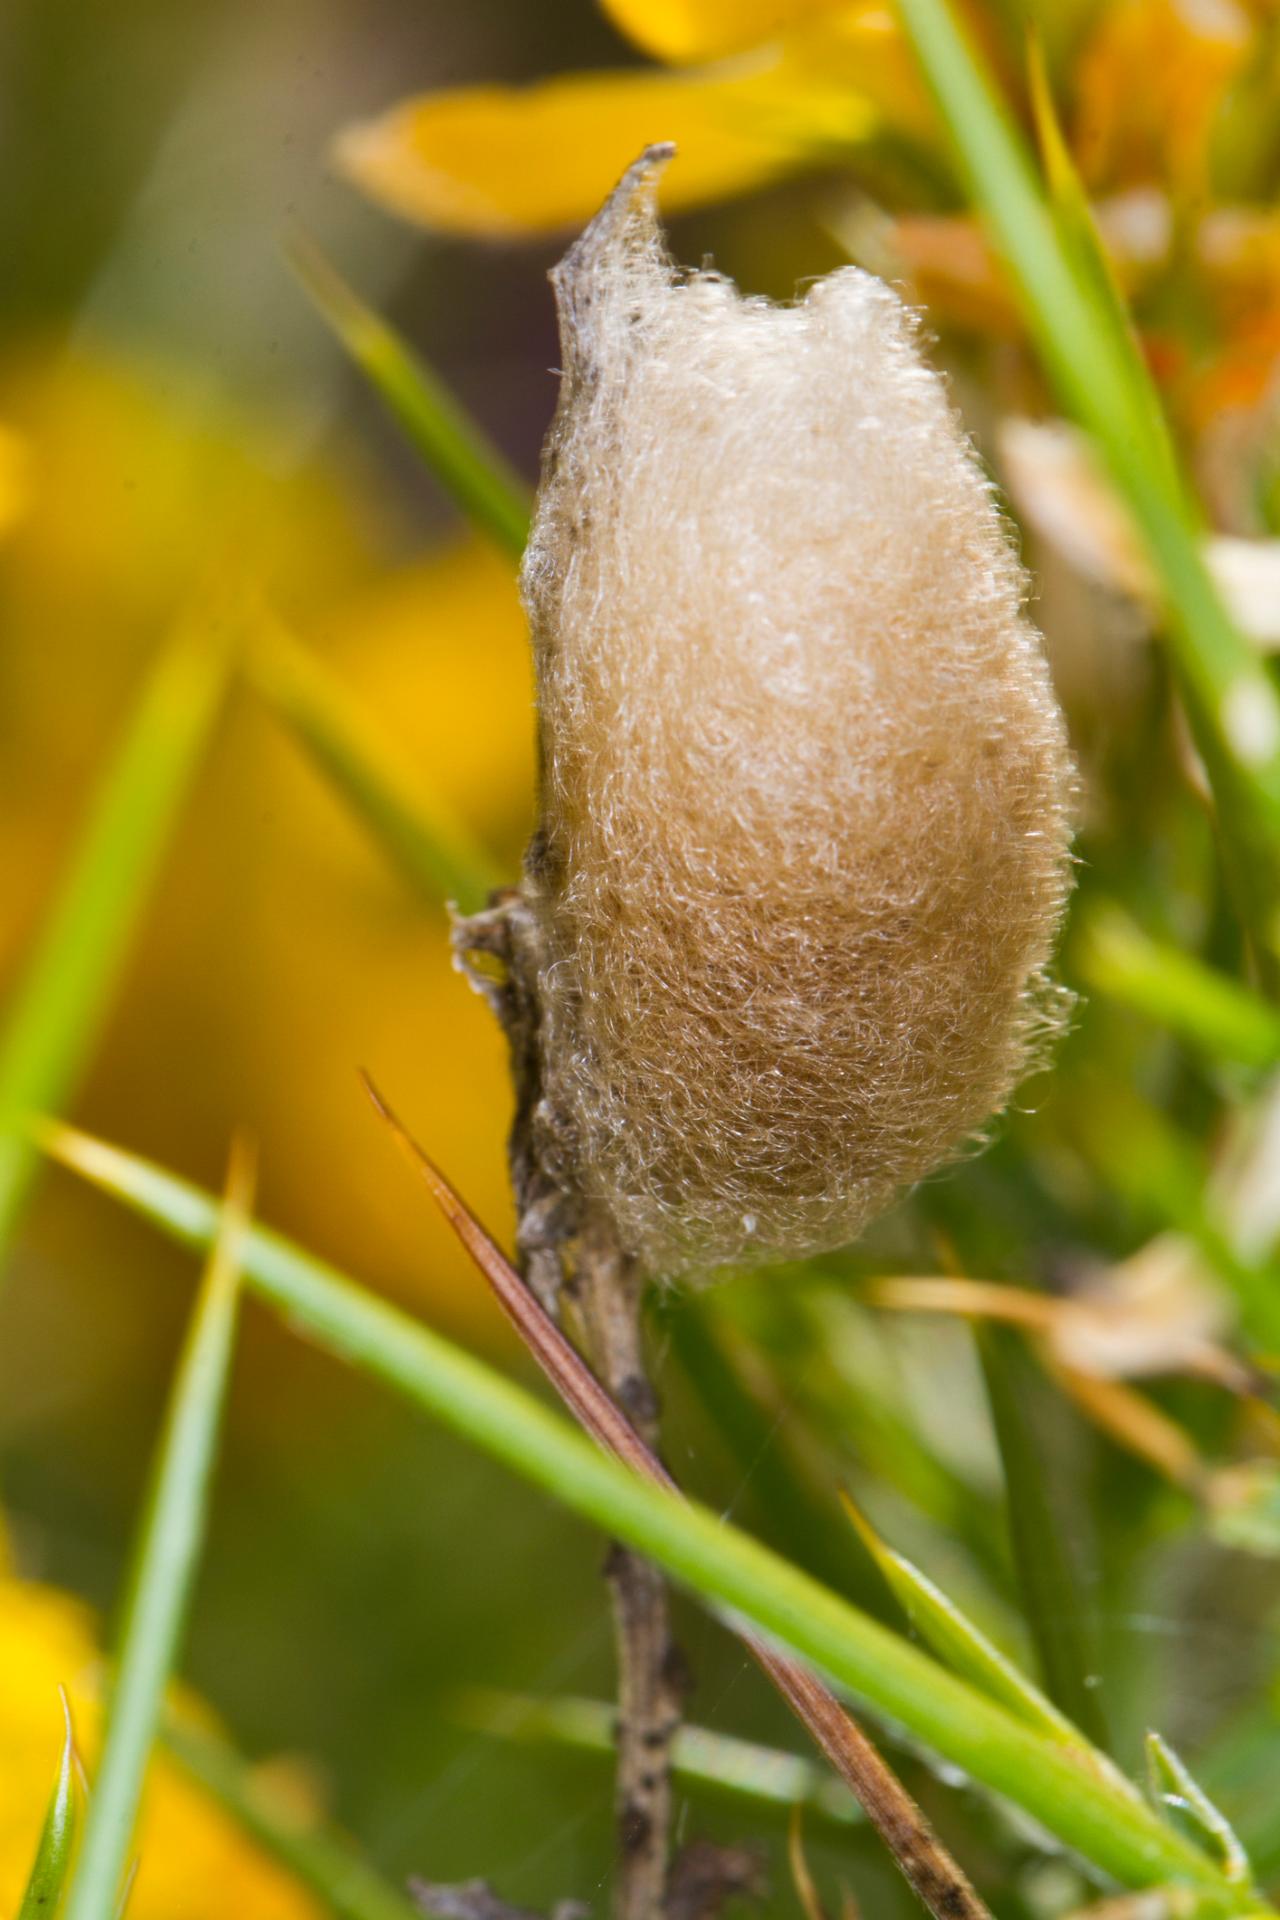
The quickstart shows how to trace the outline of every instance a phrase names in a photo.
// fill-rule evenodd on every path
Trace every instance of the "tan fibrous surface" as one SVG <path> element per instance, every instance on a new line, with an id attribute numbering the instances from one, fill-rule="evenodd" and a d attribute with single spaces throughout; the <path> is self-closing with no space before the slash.
<path id="1" fill-rule="evenodd" d="M 676 270 L 657 231 L 653 183 L 670 150 L 650 149 L 556 271 L 564 377 L 523 578 L 535 636 L 543 762 L 542 824 L 528 862 L 549 956 L 542 976 L 547 1136 L 567 1175 L 612 1211 L 624 1242 L 655 1274 L 702 1273 L 724 1263 L 802 1255 L 849 1242 L 892 1195 L 962 1148 L 1008 1099 L 1054 1009 L 1044 978 L 1068 885 L 1071 762 L 1037 634 L 1022 613 L 1025 582 L 993 499 L 939 377 L 922 362 L 911 317 L 886 285 L 852 267 L 815 284 L 791 307 L 743 297 L 718 274 Z"/>

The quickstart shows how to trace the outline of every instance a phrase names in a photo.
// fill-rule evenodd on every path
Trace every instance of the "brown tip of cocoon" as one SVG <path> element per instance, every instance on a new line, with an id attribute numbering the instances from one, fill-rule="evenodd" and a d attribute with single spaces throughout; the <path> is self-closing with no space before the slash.
<path id="1" fill-rule="evenodd" d="M 670 268 L 657 219 L 657 187 L 662 173 L 677 151 L 674 141 L 651 143 L 625 172 L 597 214 L 549 275 L 556 297 L 566 382 L 590 376 L 590 347 L 597 330 L 593 323 L 593 309 L 603 286 L 611 287 L 610 264 L 625 259 L 635 271 L 647 265 L 664 274 Z"/>
<path id="2" fill-rule="evenodd" d="M 639 222 L 656 231 L 656 196 L 658 180 L 677 150 L 674 141 L 651 143 L 628 168 L 605 202 L 550 276 L 558 291 L 576 277 L 586 277 L 601 257 L 617 250 L 629 227 Z"/>
<path id="3" fill-rule="evenodd" d="M 720 275 L 677 270 L 657 229 L 654 184 L 670 149 L 648 149 L 555 272 L 566 370 L 522 580 L 535 634 L 543 753 L 542 823 L 528 880 L 545 928 L 545 1153 L 610 1211 L 627 1245 L 655 1271 L 703 1270 L 731 1260 L 794 1257 L 849 1241 L 890 1197 L 960 1148 L 1007 1101 L 1055 1007 L 1043 981 L 1068 884 L 1070 761 L 1038 638 L 1020 609 L 1026 586 L 990 491 L 938 376 L 920 359 L 913 320 L 886 286 L 852 267 L 832 275 L 790 307 L 742 297 Z"/>

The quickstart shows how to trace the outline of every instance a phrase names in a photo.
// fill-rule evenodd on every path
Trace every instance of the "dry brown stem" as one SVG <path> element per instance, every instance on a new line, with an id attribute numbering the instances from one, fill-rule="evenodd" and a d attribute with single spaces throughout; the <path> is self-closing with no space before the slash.
<path id="1" fill-rule="evenodd" d="M 862 1805 L 908 1881 L 936 1920 L 991 1920 L 990 1913 L 903 1784 L 831 1690 L 803 1664 L 737 1626 L 743 1642 Z M 448 1181 L 370 1085 L 371 1095 L 408 1157 L 423 1176 L 445 1216 L 488 1281 L 498 1301 L 545 1374 L 585 1430 L 631 1469 L 672 1494 L 680 1491 L 650 1445 L 588 1367 Z M 679 1864 L 668 1892 L 673 1895 L 679 1878 Z M 675 1920 L 671 1903 L 658 1911 Z M 623 1872 L 632 1864 L 623 1856 Z"/>
<path id="2" fill-rule="evenodd" d="M 607 1213 L 586 1208 L 549 1175 L 539 1136 L 542 1085 L 539 924 L 521 891 L 503 893 L 489 911 L 458 925 L 454 940 L 469 975 L 490 1002 L 508 1038 L 516 1103 L 509 1153 L 518 1218 L 517 1236 L 528 1286 L 545 1314 L 560 1324 L 569 1308 L 595 1376 L 651 1450 L 658 1446 L 658 1409 L 644 1358 L 641 1311 L 642 1276 L 622 1252 Z M 668 1913 L 672 1815 L 672 1750 L 687 1686 L 686 1667 L 671 1634 L 668 1587 L 660 1571 L 641 1556 L 615 1545 L 605 1561 L 614 1618 L 618 1695 L 615 1807 L 618 1854 L 614 1901 L 615 1920 L 660 1920 Z"/>
<path id="3" fill-rule="evenodd" d="M 669 1595 L 664 1577 L 652 1562 L 615 1544 L 605 1564 L 613 1601 L 618 1678 L 616 1806 L 620 1860 L 615 1909 L 619 1920 L 649 1920 L 668 1912 L 668 1879 L 672 1817 L 671 1756 L 688 1684 L 687 1668 L 671 1634 Z M 648 1379 L 642 1339 L 641 1276 L 622 1254 L 608 1218 L 598 1214 L 588 1219 L 579 1238 L 571 1285 L 573 1303 L 583 1331 L 582 1343 L 607 1394 L 625 1410 L 631 1423 L 652 1451 L 658 1444 L 658 1405 Z"/>

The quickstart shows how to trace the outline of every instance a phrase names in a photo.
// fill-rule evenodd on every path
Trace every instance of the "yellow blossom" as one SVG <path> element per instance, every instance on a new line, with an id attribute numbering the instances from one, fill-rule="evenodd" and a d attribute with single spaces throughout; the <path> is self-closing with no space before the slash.
<path id="1" fill-rule="evenodd" d="M 603 9 L 635 44 L 662 60 L 675 63 L 718 57 L 761 42 L 839 9 L 840 0 L 602 0 Z"/>
<path id="2" fill-rule="evenodd" d="M 1075 149 L 1086 182 L 1115 185 L 1164 180 L 1181 196 L 1206 187 L 1213 125 L 1228 87 L 1250 55 L 1254 26 L 1246 9 L 1231 0 L 1209 0 L 1204 4 L 1188 4 L 1188 0 L 1122 0 L 1101 9 L 1076 65 Z M 1134 74 L 1144 75 L 1143 85 L 1134 86 Z"/>
<path id="3" fill-rule="evenodd" d="M 654 8 L 617 0 L 611 10 L 641 45 L 675 63 L 730 52 L 712 65 L 643 68 L 560 76 L 529 87 L 473 87 L 422 94 L 340 135 L 334 152 L 338 166 L 390 210 L 438 229 L 502 238 L 558 229 L 585 221 L 635 152 L 656 139 L 673 140 L 682 152 L 665 201 L 671 211 L 738 195 L 775 179 L 846 156 L 885 122 L 919 133 L 931 123 L 922 90 L 888 7 L 863 0 L 756 0 L 744 6 L 695 0 Z"/>
<path id="4" fill-rule="evenodd" d="M 508 239 L 583 222 L 634 153 L 655 140 L 674 140 L 682 154 L 663 192 L 668 213 L 730 197 L 807 169 L 838 165 L 857 176 L 861 149 L 880 136 L 937 152 L 937 128 L 891 7 L 856 0 L 600 0 L 616 27 L 662 65 L 552 77 L 524 88 L 478 86 L 420 94 L 338 137 L 338 166 L 371 197 L 398 214 L 439 230 Z M 1266 401 L 1280 357 L 1280 222 L 1270 206 L 1248 202 L 1249 126 L 1269 124 L 1280 105 L 1280 77 L 1268 48 L 1264 0 L 1115 0 L 1075 29 L 1052 13 L 1043 25 L 1057 56 L 1055 80 L 1081 176 L 1094 197 L 1103 238 L 1178 427 L 1193 441 L 1228 410 L 1245 413 Z M 1022 323 L 999 260 L 968 214 L 911 209 L 869 219 L 862 201 L 849 208 L 832 202 L 832 230 L 861 262 L 890 278 L 907 279 L 930 312 L 965 329 L 1021 337 Z M 972 23 L 1015 92 L 1021 49 L 1014 34 L 999 35 L 995 9 L 973 6 Z M 1163 299 L 1172 276 L 1191 283 L 1180 302 Z"/>
<path id="5" fill-rule="evenodd" d="M 0 426 L 0 537 L 22 517 L 27 497 L 27 451 L 22 437 L 5 427 Z"/>
<path id="6" fill-rule="evenodd" d="M 56 1771 L 64 1732 L 57 1688 L 68 1690 L 80 1747 L 91 1767 L 99 1743 L 101 1658 L 89 1611 L 73 1598 L 46 1586 L 0 1577 L 0 1875 L 0 1913 L 18 1911 Z M 136 1846 L 140 1863 L 129 1904 L 130 1920 L 212 1920 L 319 1920 L 317 1904 L 163 1754 L 155 1759 L 149 1774 Z"/>
<path id="7" fill-rule="evenodd" d="M 77 354 L 0 363 L 0 411 L 24 436 L 32 481 L 28 509 L 0 547 L 6 606 L 4 775 L 10 799 L 0 818 L 8 912 L 0 929 L 0 965 L 15 966 L 41 916 L 94 768 L 100 766 L 127 699 L 186 585 L 229 534 L 270 603 L 358 701 L 414 776 L 469 825 L 503 872 L 517 873 L 533 791 L 533 709 L 526 629 L 511 564 L 476 541 L 436 546 L 411 563 L 377 564 L 375 495 L 360 461 L 316 462 L 283 478 L 270 470 L 270 419 L 249 426 L 221 409 L 184 406 L 180 388 L 98 355 Z M 209 1145 L 248 1121 L 262 1144 L 265 1204 L 275 1219 L 338 1262 L 431 1306 L 473 1336 L 492 1337 L 498 1321 L 448 1231 L 420 1204 L 360 1091 L 355 1070 L 363 1063 L 408 1104 L 425 1139 L 443 1146 L 466 1194 L 499 1227 L 509 1218 L 504 1136 L 510 1094 L 503 1044 L 485 1008 L 453 971 L 444 905 L 417 897 L 280 724 L 242 686 L 188 809 L 128 973 L 92 1090 L 91 1122 L 127 1141 L 146 1141 L 149 1115 L 163 1112 L 167 1152 L 184 1171 L 200 1175 Z M 21 1382 L 23 1406 L 74 1397 L 119 1361 L 124 1331 L 107 1340 L 86 1337 L 54 1378 Z M 172 1083 L 175 1044 L 203 1093 L 194 1108 Z M 88 1325 L 110 1311 L 101 1299 L 82 1303 Z"/>

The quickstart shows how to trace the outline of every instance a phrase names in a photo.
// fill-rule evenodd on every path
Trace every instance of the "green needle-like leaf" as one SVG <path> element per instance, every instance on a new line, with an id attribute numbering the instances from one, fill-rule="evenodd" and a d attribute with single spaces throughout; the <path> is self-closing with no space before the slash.
<path id="1" fill-rule="evenodd" d="M 1181 1813 L 1220 1857 L 1224 1874 L 1231 1883 L 1246 1888 L 1253 1887 L 1254 1877 L 1247 1854 L 1232 1826 L 1204 1791 L 1178 1755 L 1156 1731 L 1147 1734 L 1146 1747 L 1152 1792 L 1159 1801 Z"/>
<path id="2" fill-rule="evenodd" d="M 1089 1681 L 1091 1663 L 1084 1628 L 1077 1577 L 1064 1545 L 1053 1489 L 1044 1470 L 1041 1443 L 1029 1416 L 1028 1403 L 1034 1390 L 1026 1373 L 1027 1361 L 1016 1338 L 1006 1329 L 986 1324 L 977 1335 L 996 1438 L 1004 1471 L 1010 1535 L 1027 1623 L 1038 1654 L 1046 1689 L 1065 1718 L 1101 1747 L 1107 1738 L 1100 1703 Z"/>
<path id="3" fill-rule="evenodd" d="M 225 646 L 192 622 L 161 653 L 100 785 L 60 891 L 11 1001 L 0 1034 L 0 1261 L 27 1195 L 37 1160 L 22 1121 L 32 1110 L 59 1111 L 74 1094 L 110 1006 L 138 920 L 209 733 L 225 678 Z"/>
<path id="4" fill-rule="evenodd" d="M 367 1372 L 616 1539 L 644 1553 L 704 1600 L 781 1642 L 973 1780 L 1016 1803 L 1097 1868 L 1129 1886 L 1187 1881 L 1204 1901 L 1229 1910 L 1249 1903 L 1205 1854 L 1141 1803 L 919 1650 L 708 1510 L 644 1482 L 525 1390 L 272 1232 L 253 1227 L 242 1246 L 245 1278 L 295 1329 Z M 139 1159 L 61 1126 L 43 1131 L 46 1149 L 190 1247 L 208 1247 L 220 1212 L 214 1198 Z"/>
<path id="5" fill-rule="evenodd" d="M 904 1556 L 889 1546 L 847 1495 L 844 1500 L 850 1517 L 912 1625 L 946 1664 L 1049 1738 L 1096 1764 L 1099 1756 L 1077 1729 L 923 1572 Z M 1108 1773 L 1117 1780 L 1121 1778 L 1108 1764 Z"/>
<path id="6" fill-rule="evenodd" d="M 842 1828 L 862 1820 L 861 1810 L 849 1790 L 829 1770 L 803 1757 L 685 1723 L 675 1735 L 672 1758 L 675 1775 L 686 1787 L 709 1789 L 741 1799 L 756 1809 L 790 1810 L 797 1808 Z M 544 1743 L 602 1755 L 616 1752 L 617 1706 L 603 1701 L 561 1696 L 545 1700 L 485 1690 L 470 1690 L 457 1700 L 457 1715 L 463 1725 L 496 1738 L 517 1742 Z"/>
<path id="7" fill-rule="evenodd" d="M 1143 360 L 1140 342 L 1111 266 L 1086 189 L 1059 121 L 1041 40 L 1033 26 L 1027 51 L 1030 101 L 1043 168 L 1058 235 L 1092 303 L 1094 322 L 1104 328 L 1120 366 L 1125 370 L 1136 401 L 1145 407 L 1152 456 L 1162 465 L 1169 485 L 1177 486 L 1176 456 L 1160 401 Z"/>
<path id="8" fill-rule="evenodd" d="M 82 1851 L 68 1899 L 68 1920 L 112 1920 L 118 1908 L 143 1783 L 167 1684 L 185 1623 L 204 1531 L 212 1466 L 232 1351 L 252 1177 L 246 1154 L 234 1153 L 225 1204 L 210 1213 L 209 1259 L 174 1384 L 121 1619 L 116 1667 L 102 1754 L 91 1795 Z"/>
<path id="9" fill-rule="evenodd" d="M 527 486 L 436 374 L 414 353 L 389 324 L 365 305 L 313 244 L 294 246 L 291 260 L 310 297 L 352 360 L 361 368 L 424 461 L 467 518 L 516 559 L 523 553 L 533 503 Z"/>
<path id="10" fill-rule="evenodd" d="M 1085 985 L 1154 1021 L 1160 1022 L 1197 1047 L 1213 1062 L 1231 1060 L 1262 1071 L 1280 1062 L 1280 1012 L 1259 994 L 1190 954 L 1150 938 L 1120 907 L 1109 905 L 1092 910 L 1077 933 L 1073 953 Z"/>
<path id="11" fill-rule="evenodd" d="M 248 654 L 248 671 L 256 688 L 412 884 L 432 900 L 454 901 L 465 913 L 478 909 L 501 878 L 494 863 L 460 820 L 401 764 L 355 701 L 354 695 L 276 620 L 262 621 Z"/>
<path id="12" fill-rule="evenodd" d="M 62 1703 L 65 1720 L 65 1737 L 57 1776 L 38 1844 L 35 1858 L 18 1915 L 18 1920 L 54 1920 L 60 1909 L 74 1850 L 78 1823 L 77 1766 L 73 1725 L 68 1701 L 63 1693 Z"/>
<path id="13" fill-rule="evenodd" d="M 114 1910 L 114 1920 L 125 1920 L 129 1907 L 140 1863 L 136 1855 L 129 1864 Z"/>
<path id="14" fill-rule="evenodd" d="M 1227 610 L 1203 556 L 1199 514 L 1169 459 L 1166 439 L 1157 429 L 1158 405 L 1139 357 L 1125 350 L 1094 275 L 1084 269 L 1036 175 L 1030 156 L 949 0 L 897 0 L 901 17 L 952 140 L 964 180 L 1009 269 L 1035 343 L 1066 407 L 1094 437 L 1138 527 L 1163 590 L 1170 645 L 1194 733 L 1215 791 L 1229 878 L 1261 963 L 1274 980 L 1280 941 L 1280 698 Z"/>

